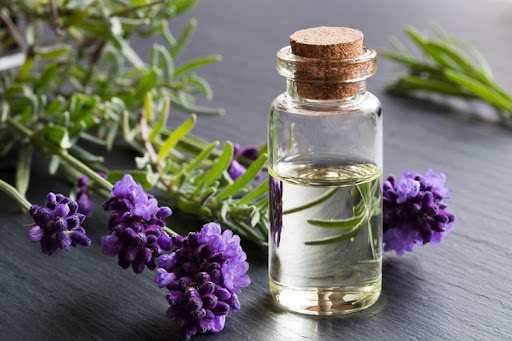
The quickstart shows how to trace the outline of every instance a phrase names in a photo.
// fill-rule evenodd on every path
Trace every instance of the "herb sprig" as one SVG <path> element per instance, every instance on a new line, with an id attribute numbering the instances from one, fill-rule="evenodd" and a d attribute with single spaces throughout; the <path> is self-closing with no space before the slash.
<path id="1" fill-rule="evenodd" d="M 204 222 L 215 221 L 259 245 L 266 246 L 268 220 L 266 194 L 269 183 L 265 182 L 251 193 L 251 184 L 263 167 L 267 157 L 263 152 L 247 169 L 246 173 L 235 181 L 231 180 L 226 171 L 233 159 L 233 144 L 229 141 L 219 150 L 219 142 L 208 143 L 190 133 L 199 115 L 221 115 L 223 110 L 195 105 L 196 96 L 212 99 L 212 92 L 207 82 L 195 73 L 199 68 L 220 60 L 220 56 L 212 55 L 177 64 L 176 60 L 185 47 L 197 25 L 192 19 L 176 39 L 168 27 L 168 21 L 193 8 L 199 0 L 113 1 L 88 0 L 35 1 L 0 0 L 3 35 L 11 37 L 7 50 L 12 47 L 12 40 L 18 42 L 24 60 L 20 67 L 0 73 L 0 156 L 17 152 L 16 177 L 17 196 L 23 197 L 30 184 L 31 160 L 37 149 L 49 157 L 49 174 L 59 172 L 74 184 L 83 174 L 91 179 L 90 188 L 108 198 L 113 183 L 129 172 L 145 189 L 158 188 L 167 192 L 170 205 L 197 217 Z M 103 157 L 93 152 L 91 146 L 98 146 L 107 150 L 116 150 L 127 146 L 137 154 L 132 170 L 111 170 L 105 166 Z M 146 56 L 141 56 L 130 46 L 129 39 L 136 35 L 146 38 L 160 36 L 166 44 L 154 44 Z M 166 128 L 171 109 L 194 113 L 172 129 Z M 45 26 L 54 31 L 56 38 L 49 43 L 43 42 Z M 108 173 L 107 182 L 97 172 Z"/>
<path id="2" fill-rule="evenodd" d="M 512 117 L 512 96 L 508 93 L 495 82 L 488 62 L 472 47 L 456 38 L 448 36 L 439 26 L 433 24 L 432 29 L 436 33 L 436 38 L 428 38 L 413 27 L 406 27 L 405 32 L 421 53 L 422 58 L 417 57 L 396 38 L 392 38 L 390 42 L 396 51 L 382 51 L 381 55 L 398 63 L 407 68 L 408 75 L 401 77 L 396 81 L 388 85 L 388 90 L 396 94 L 409 95 L 418 91 L 422 91 L 467 99 L 480 99 L 495 107 L 498 113 L 504 121 L 510 121 Z"/>

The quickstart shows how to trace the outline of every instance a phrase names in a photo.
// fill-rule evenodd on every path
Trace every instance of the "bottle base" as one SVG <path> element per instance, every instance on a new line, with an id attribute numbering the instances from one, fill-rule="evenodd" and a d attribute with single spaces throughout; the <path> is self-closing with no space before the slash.
<path id="1" fill-rule="evenodd" d="M 367 308 L 374 304 L 379 298 L 381 290 L 381 279 L 373 283 L 358 287 L 348 287 L 314 288 L 310 287 L 304 288 L 288 287 L 281 284 L 270 279 L 269 282 L 271 295 L 280 305 L 289 310 L 295 312 L 312 315 L 327 315 L 346 314 L 362 310 Z"/>

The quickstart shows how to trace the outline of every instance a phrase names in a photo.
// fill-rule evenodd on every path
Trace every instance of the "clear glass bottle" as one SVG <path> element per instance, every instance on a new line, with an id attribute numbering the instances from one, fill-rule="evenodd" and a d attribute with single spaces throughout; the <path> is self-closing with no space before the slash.
<path id="1" fill-rule="evenodd" d="M 277 71 L 287 79 L 287 91 L 275 98 L 270 109 L 268 132 L 270 201 L 269 266 L 269 280 L 271 294 L 275 300 L 288 309 L 306 314 L 327 315 L 352 312 L 368 307 L 378 299 L 381 291 L 382 237 L 382 196 L 381 192 L 382 156 L 382 112 L 379 100 L 366 90 L 366 79 L 376 72 L 376 51 L 363 46 L 361 55 L 354 58 L 332 60 L 298 57 L 288 45 L 277 53 Z"/>

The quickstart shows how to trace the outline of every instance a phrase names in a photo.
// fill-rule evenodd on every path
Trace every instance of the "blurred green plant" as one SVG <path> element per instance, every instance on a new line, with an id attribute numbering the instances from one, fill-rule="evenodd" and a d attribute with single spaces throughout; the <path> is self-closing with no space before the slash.
<path id="1" fill-rule="evenodd" d="M 481 99 L 496 108 L 498 113 L 506 122 L 512 118 L 512 96 L 495 83 L 490 66 L 480 53 L 467 44 L 456 38 L 448 36 L 438 25 L 432 25 L 432 29 L 437 38 L 430 39 L 411 26 L 405 27 L 405 32 L 419 50 L 422 57 L 417 57 L 396 38 L 392 37 L 390 41 L 395 51 L 382 51 L 381 55 L 404 66 L 408 70 L 408 75 L 402 76 L 396 81 L 388 85 L 387 89 L 393 93 L 403 95 L 409 95 L 418 91 L 434 93 L 468 99 Z"/>
<path id="2" fill-rule="evenodd" d="M 24 196 L 30 183 L 31 163 L 35 149 L 49 156 L 49 174 L 59 172 L 74 184 L 79 176 L 86 175 L 92 180 L 91 188 L 107 198 L 113 182 L 128 172 L 147 189 L 160 188 L 166 192 L 172 206 L 197 217 L 203 221 L 216 221 L 256 244 L 266 246 L 268 220 L 266 195 L 268 186 L 266 181 L 253 190 L 251 183 L 263 167 L 267 157 L 263 152 L 248 168 L 246 173 L 234 182 L 226 172 L 233 158 L 233 144 L 229 141 L 219 150 L 219 142 L 208 143 L 190 133 L 196 122 L 196 115 L 221 115 L 223 110 L 195 105 L 196 96 L 212 99 L 212 91 L 207 82 L 195 73 L 201 67 L 221 60 L 217 54 L 180 63 L 175 62 L 196 29 L 196 21 L 191 20 L 179 36 L 174 37 L 167 22 L 194 7 L 199 0 L 34 0 L 30 1 L 0 0 L 1 35 L 12 39 L 1 39 L 11 45 L 14 40 L 24 53 L 24 63 L 18 68 L 0 72 L 0 158 L 17 151 L 16 188 Z M 103 157 L 92 152 L 98 146 L 110 151 L 127 146 L 139 154 L 135 159 L 134 169 L 110 170 L 105 167 Z M 131 47 L 129 40 L 136 35 L 143 38 L 162 37 L 165 44 L 153 44 L 146 56 L 141 56 Z M 167 128 L 170 107 L 192 114 L 180 125 L 172 129 Z M 56 38 L 51 43 L 43 43 L 43 31 L 52 29 Z M 110 183 L 103 179 L 97 172 L 107 172 Z M 13 18 L 23 23 L 18 26 Z"/>

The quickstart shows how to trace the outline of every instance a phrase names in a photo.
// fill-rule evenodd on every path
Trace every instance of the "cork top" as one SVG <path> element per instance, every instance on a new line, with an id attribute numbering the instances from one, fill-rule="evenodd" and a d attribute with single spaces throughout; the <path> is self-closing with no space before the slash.
<path id="1" fill-rule="evenodd" d="M 289 79 L 293 79 L 297 95 L 301 98 L 319 100 L 327 100 L 348 98 L 359 94 L 366 89 L 363 80 L 374 74 L 376 67 L 376 52 L 363 46 L 363 34 L 360 30 L 344 27 L 316 27 L 297 31 L 289 37 L 290 47 L 281 49 L 278 53 L 278 72 Z"/>
<path id="2" fill-rule="evenodd" d="M 362 32 L 356 29 L 344 27 L 322 27 L 309 28 L 297 31 L 289 37 L 291 47 L 294 54 L 300 56 L 310 58 L 341 59 L 353 58 L 358 56 L 362 53 L 363 40 L 364 36 Z"/>

